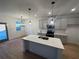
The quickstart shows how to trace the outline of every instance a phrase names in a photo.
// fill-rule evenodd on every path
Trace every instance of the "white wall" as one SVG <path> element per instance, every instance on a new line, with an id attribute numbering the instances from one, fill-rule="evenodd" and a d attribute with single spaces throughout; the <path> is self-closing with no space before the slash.
<path id="1" fill-rule="evenodd" d="M 9 38 L 10 39 L 18 38 L 22 36 L 26 35 L 25 30 L 26 29 L 22 29 L 22 30 L 17 32 L 16 29 L 16 20 L 19 20 L 17 18 L 9 17 L 5 17 L 1 16 L 0 18 L 0 22 L 7 23 L 8 30 Z"/>
<path id="2" fill-rule="evenodd" d="M 56 29 L 60 29 L 60 30 L 56 30 L 56 32 L 62 32 L 62 33 L 66 33 L 68 38 L 67 38 L 67 42 L 69 42 L 69 43 L 75 43 L 75 44 L 79 44 L 79 17 L 78 17 L 78 14 L 77 17 L 75 15 L 72 15 L 72 16 L 71 15 L 62 16 L 58 17 L 55 22 L 55 27 Z M 61 30 L 61 31 L 60 31 Z"/>
<path id="3" fill-rule="evenodd" d="M 67 18 L 67 22 L 68 24 L 66 32 L 67 32 L 68 38 L 68 42 L 72 43 L 79 44 L 79 18 L 73 17 L 69 18 Z"/>
<path id="4" fill-rule="evenodd" d="M 25 22 L 26 25 L 25 28 L 27 35 L 34 34 L 32 35 L 38 34 L 39 30 L 39 20 L 34 18 L 30 18 L 31 22 L 31 24 L 29 24 L 29 19 L 26 19 Z"/>
<path id="5" fill-rule="evenodd" d="M 71 17 L 70 18 L 70 14 L 69 16 L 63 17 L 58 18 L 56 22 L 56 26 L 57 30 L 58 28 L 66 30 L 63 32 L 66 33 L 68 38 L 67 37 L 67 42 L 72 43 L 79 44 L 79 17 L 76 17 L 75 15 Z"/>
<path id="6" fill-rule="evenodd" d="M 67 29 L 68 41 L 68 42 L 72 43 L 79 44 L 79 26 L 69 26 Z"/>

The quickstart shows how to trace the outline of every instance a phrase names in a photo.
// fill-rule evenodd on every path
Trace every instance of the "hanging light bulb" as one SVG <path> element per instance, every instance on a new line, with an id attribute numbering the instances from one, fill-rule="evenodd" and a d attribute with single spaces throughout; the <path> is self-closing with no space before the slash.
<path id="1" fill-rule="evenodd" d="M 52 1 L 51 4 L 52 6 L 50 10 L 52 11 L 48 12 L 49 15 L 53 16 L 53 10 L 55 3 L 55 1 Z"/>
<path id="2" fill-rule="evenodd" d="M 31 24 L 31 20 L 30 19 L 29 24 Z"/>
<path id="3" fill-rule="evenodd" d="M 50 19 L 49 23 L 50 25 L 54 25 L 54 17 L 53 10 L 56 2 L 54 1 L 52 1 L 51 4 L 52 5 L 51 10 L 48 14 L 52 16 L 50 18 L 49 21 Z"/>
<path id="4" fill-rule="evenodd" d="M 53 25 L 54 25 L 54 21 L 51 21 L 50 24 Z"/>
<path id="5" fill-rule="evenodd" d="M 47 13 L 50 15 L 53 13 L 51 12 Z"/>

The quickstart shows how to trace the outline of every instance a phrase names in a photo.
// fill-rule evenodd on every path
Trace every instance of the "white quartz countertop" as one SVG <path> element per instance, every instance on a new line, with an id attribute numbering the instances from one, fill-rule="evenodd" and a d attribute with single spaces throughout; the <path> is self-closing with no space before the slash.
<path id="1" fill-rule="evenodd" d="M 64 49 L 64 47 L 60 39 L 58 38 L 53 38 L 49 37 L 49 40 L 44 40 L 40 38 L 39 37 L 38 39 L 39 35 L 31 35 L 24 37 L 21 39 L 31 41 L 37 43 L 49 46 L 61 49 Z"/>

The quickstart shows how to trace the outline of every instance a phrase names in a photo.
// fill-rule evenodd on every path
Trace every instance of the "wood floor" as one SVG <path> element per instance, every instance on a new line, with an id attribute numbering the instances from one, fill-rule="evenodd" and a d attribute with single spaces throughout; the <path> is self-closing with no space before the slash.
<path id="1" fill-rule="evenodd" d="M 79 59 L 79 45 L 71 44 L 68 44 L 64 45 L 65 48 L 63 52 L 63 59 Z"/>
<path id="2" fill-rule="evenodd" d="M 22 44 L 23 46 L 22 40 L 13 40 L 11 41 L 10 41 L 0 44 L 0 59 L 44 59 L 44 58 L 29 52 L 25 52 L 24 53 L 23 48 Z"/>
<path id="3" fill-rule="evenodd" d="M 4 43 L 0 43 L 0 59 L 46 59 L 39 56 L 29 52 L 24 52 L 22 40 L 18 39 L 16 39 L 14 40 L 8 41 Z M 63 45 L 65 46 L 65 50 L 63 52 L 63 58 L 61 59 L 79 59 L 79 46 L 71 44 L 65 44 L 67 45 Z"/>

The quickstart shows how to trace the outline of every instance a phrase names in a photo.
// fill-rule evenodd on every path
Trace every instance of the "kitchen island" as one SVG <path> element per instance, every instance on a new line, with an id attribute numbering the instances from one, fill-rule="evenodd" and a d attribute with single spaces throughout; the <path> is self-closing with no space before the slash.
<path id="1" fill-rule="evenodd" d="M 61 59 L 62 55 L 62 52 L 64 48 L 62 43 L 60 39 L 58 38 L 51 38 L 50 36 L 48 40 L 44 40 L 40 38 L 39 37 L 38 39 L 39 35 L 30 35 L 22 38 L 24 43 L 24 47 L 25 51 L 27 50 L 41 56 L 47 59 Z"/>

